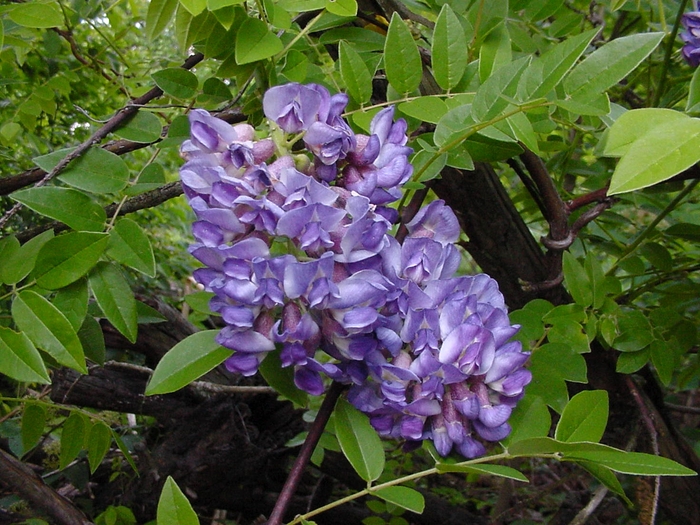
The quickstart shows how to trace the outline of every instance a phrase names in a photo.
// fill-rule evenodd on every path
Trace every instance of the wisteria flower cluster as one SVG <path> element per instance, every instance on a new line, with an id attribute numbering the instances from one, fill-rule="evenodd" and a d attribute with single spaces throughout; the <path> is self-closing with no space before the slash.
<path id="1" fill-rule="evenodd" d="M 197 241 L 189 250 L 205 266 L 194 273 L 198 282 L 215 294 L 210 305 L 225 321 L 217 342 L 234 352 L 225 364 L 230 371 L 252 376 L 269 353 L 277 350 L 283 367 L 293 367 L 296 386 L 316 396 L 324 391 L 324 376 L 350 385 L 348 400 L 365 413 L 381 435 L 417 443 L 430 438 L 443 456 L 454 449 L 469 459 L 486 452 L 482 441 L 501 441 L 511 430 L 506 420 L 532 377 L 523 366 L 528 357 L 518 342 L 508 342 L 519 327 L 510 325 L 505 304 L 494 280 L 485 275 L 455 276 L 461 258 L 455 246 L 460 229 L 453 211 L 441 201 L 430 202 L 407 225 L 408 234 L 401 244 L 391 233 L 399 217 L 394 204 L 412 173 L 404 119 L 395 120 L 392 106 L 379 111 L 371 122 L 369 135 L 355 134 L 342 115 L 348 101 L 346 94 L 332 95 L 323 86 L 291 84 L 270 88 L 263 98 L 263 108 L 271 129 L 260 139 L 249 124 L 230 125 L 199 109 L 190 112 L 191 136 L 181 149 L 186 162 L 180 171 L 183 189 L 197 217 L 192 230 Z"/>
<path id="2" fill-rule="evenodd" d="M 700 64 L 700 11 L 695 10 L 685 13 L 682 17 L 682 23 L 685 29 L 679 34 L 684 43 L 681 53 L 685 60 L 693 67 L 698 67 Z"/>

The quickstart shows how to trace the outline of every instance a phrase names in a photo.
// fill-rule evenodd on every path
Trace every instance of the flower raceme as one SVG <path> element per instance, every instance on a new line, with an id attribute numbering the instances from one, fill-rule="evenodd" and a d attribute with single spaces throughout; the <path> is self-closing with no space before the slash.
<path id="1" fill-rule="evenodd" d="M 684 43 L 681 52 L 684 59 L 693 67 L 698 67 L 700 64 L 700 11 L 691 11 L 684 14 L 681 20 L 685 30 L 679 34 Z"/>
<path id="2" fill-rule="evenodd" d="M 193 225 L 194 242 L 189 252 L 204 265 L 195 271 L 195 279 L 215 295 L 210 304 L 226 324 L 216 339 L 233 353 L 224 364 L 232 372 L 253 376 L 269 352 L 278 352 L 282 367 L 293 367 L 296 387 L 316 396 L 324 392 L 324 376 L 350 385 L 348 400 L 367 415 L 379 434 L 415 444 L 430 438 L 442 456 L 455 450 L 469 459 L 485 452 L 483 441 L 501 441 L 510 431 L 507 419 L 532 377 L 523 366 L 529 355 L 511 338 L 519 327 L 510 325 L 504 301 L 494 280 L 485 275 L 455 276 L 461 258 L 455 246 L 460 230 L 454 212 L 440 200 L 427 204 L 407 226 L 408 234 L 401 244 L 390 232 L 399 216 L 392 204 L 400 198 L 402 185 L 413 175 L 404 119 L 395 120 L 392 106 L 379 111 L 371 122 L 369 135 L 355 134 L 342 116 L 348 98 L 343 94 L 332 95 L 320 85 L 285 84 L 266 91 L 262 105 L 270 126 L 269 138 L 256 139 L 255 130 L 247 124 L 230 125 L 201 110 L 190 111 L 191 138 L 183 143 L 181 152 L 186 162 L 180 170 L 184 192 L 197 218 Z M 301 133 L 306 154 L 290 149 Z"/>

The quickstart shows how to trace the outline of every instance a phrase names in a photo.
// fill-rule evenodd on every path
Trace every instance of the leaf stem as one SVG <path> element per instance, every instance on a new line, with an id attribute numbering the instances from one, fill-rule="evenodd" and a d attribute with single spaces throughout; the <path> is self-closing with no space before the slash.
<path id="1" fill-rule="evenodd" d="M 653 101 L 650 107 L 658 107 L 666 85 L 668 70 L 675 41 L 680 27 L 682 16 L 688 3 L 688 0 L 681 0 L 674 25 L 668 39 L 665 51 L 664 59 L 662 65 L 662 69 L 659 75 L 659 84 L 654 95 Z"/>

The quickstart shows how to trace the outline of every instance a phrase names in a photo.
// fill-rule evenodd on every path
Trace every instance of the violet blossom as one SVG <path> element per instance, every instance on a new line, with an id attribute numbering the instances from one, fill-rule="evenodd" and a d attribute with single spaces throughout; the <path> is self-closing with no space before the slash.
<path id="1" fill-rule="evenodd" d="M 685 30 L 679 34 L 684 44 L 681 51 L 683 58 L 693 67 L 698 67 L 700 64 L 700 11 L 695 10 L 683 14 L 681 21 Z"/>
<path id="2" fill-rule="evenodd" d="M 282 367 L 293 368 L 296 387 L 317 396 L 325 391 L 324 377 L 351 385 L 347 399 L 367 416 L 380 435 L 415 444 L 431 438 L 441 456 L 456 451 L 469 458 L 485 453 L 485 442 L 502 440 L 510 431 L 507 420 L 532 375 L 523 366 L 529 357 L 518 342 L 509 341 L 519 327 L 510 325 L 505 304 L 494 280 L 485 275 L 455 276 L 461 259 L 455 244 L 461 231 L 456 217 L 444 201 L 434 201 L 422 208 L 407 225 L 408 236 L 401 244 L 390 234 L 399 213 L 388 205 L 398 199 L 412 173 L 404 119 L 395 120 L 393 107 L 382 109 L 371 122 L 369 135 L 355 134 L 342 115 L 348 100 L 346 94 L 331 95 L 324 86 L 291 84 L 270 88 L 263 97 L 263 110 L 271 125 L 270 137 L 256 140 L 254 129 L 245 123 L 232 126 L 199 109 L 190 112 L 191 138 L 182 145 L 181 181 L 186 196 L 196 216 L 190 253 L 204 265 L 193 273 L 196 280 L 215 295 L 209 306 L 225 323 L 216 340 L 233 353 L 225 362 L 228 370 L 248 376 L 255 374 L 265 357 L 276 351 Z M 284 134 L 302 134 L 306 152 L 289 151 L 293 141 Z"/>

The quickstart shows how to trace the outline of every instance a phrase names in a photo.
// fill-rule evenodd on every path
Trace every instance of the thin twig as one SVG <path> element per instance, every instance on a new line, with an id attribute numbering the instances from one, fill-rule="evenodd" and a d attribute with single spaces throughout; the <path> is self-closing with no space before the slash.
<path id="1" fill-rule="evenodd" d="M 586 522 L 599 506 L 602 502 L 608 492 L 608 488 L 604 485 L 602 485 L 597 488 L 588 504 L 576 515 L 569 525 L 584 525 Z"/>

